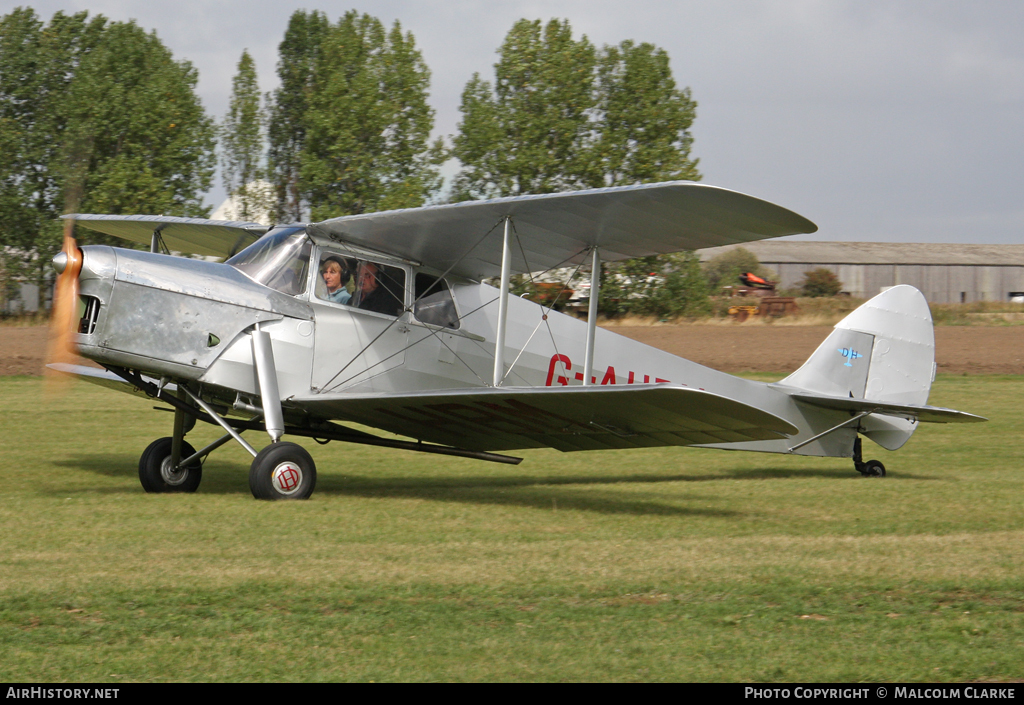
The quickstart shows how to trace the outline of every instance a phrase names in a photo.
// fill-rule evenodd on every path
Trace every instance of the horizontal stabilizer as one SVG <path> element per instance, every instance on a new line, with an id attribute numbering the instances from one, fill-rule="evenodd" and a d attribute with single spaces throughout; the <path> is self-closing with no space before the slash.
<path id="1" fill-rule="evenodd" d="M 986 418 L 968 413 L 946 408 L 923 405 L 909 405 L 884 402 L 873 400 L 806 394 L 791 394 L 792 398 L 804 403 L 828 409 L 847 411 L 855 413 L 869 412 L 923 422 L 940 423 L 970 423 L 987 421 Z"/>
<path id="2" fill-rule="evenodd" d="M 76 221 L 76 225 L 99 232 L 149 246 L 154 232 L 158 232 L 169 250 L 186 254 L 195 254 L 204 256 L 225 257 L 235 254 L 254 242 L 269 230 L 267 226 L 251 222 L 225 221 L 166 216 L 144 215 L 111 215 L 73 214 L 62 217 Z"/>
<path id="3" fill-rule="evenodd" d="M 415 393 L 343 394 L 293 398 L 291 403 L 306 408 L 311 415 L 354 422 L 435 443 L 481 451 L 549 447 L 567 451 L 688 445 L 776 439 L 797 433 L 798 429 L 784 419 L 742 402 L 697 389 L 662 384 L 658 385 L 585 386 L 540 388 L 476 388 Z"/>

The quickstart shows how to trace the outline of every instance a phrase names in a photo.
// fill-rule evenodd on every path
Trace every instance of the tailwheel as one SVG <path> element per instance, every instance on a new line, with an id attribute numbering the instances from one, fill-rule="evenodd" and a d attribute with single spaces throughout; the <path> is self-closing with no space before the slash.
<path id="1" fill-rule="evenodd" d="M 195 492 L 201 482 L 202 472 L 201 460 L 196 459 L 184 468 L 174 469 L 171 460 L 173 438 L 165 437 L 156 440 L 147 447 L 139 460 L 139 479 L 146 493 Z M 181 458 L 187 458 L 195 453 L 195 449 L 187 442 L 181 441 Z"/>
<path id="2" fill-rule="evenodd" d="M 862 444 L 860 436 L 855 439 L 852 457 L 856 471 L 865 477 L 886 477 L 886 472 L 885 467 L 879 460 L 870 460 L 865 463 L 862 459 Z"/>
<path id="3" fill-rule="evenodd" d="M 288 442 L 278 442 L 270 445 L 261 450 L 252 461 L 249 478 L 250 488 L 254 497 L 258 499 L 274 500 L 289 499 L 308 499 L 314 490 L 316 482 L 316 473 L 314 461 L 306 450 L 297 444 Z"/>
<path id="4" fill-rule="evenodd" d="M 866 477 L 886 477 L 886 470 L 884 465 L 878 460 L 871 460 L 863 465 L 863 470 L 861 470 L 862 475 Z"/>

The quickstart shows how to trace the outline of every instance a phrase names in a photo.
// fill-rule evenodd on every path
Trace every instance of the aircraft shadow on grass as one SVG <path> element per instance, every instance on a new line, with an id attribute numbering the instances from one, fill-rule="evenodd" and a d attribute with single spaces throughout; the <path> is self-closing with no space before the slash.
<path id="1" fill-rule="evenodd" d="M 382 478 L 364 475 L 321 473 L 317 482 L 318 493 L 357 497 L 422 499 L 470 504 L 512 505 L 545 509 L 575 509 L 611 514 L 739 517 L 745 513 L 733 510 L 679 506 L 665 502 L 664 497 L 620 495 L 580 488 L 576 491 L 569 486 L 590 486 L 636 485 L 677 482 L 752 481 L 782 480 L 818 477 L 867 481 L 843 468 L 746 468 L 726 470 L 715 474 L 672 474 L 638 473 L 598 476 L 590 475 L 549 476 L 516 474 L 507 476 L 389 477 Z M 122 457 L 102 454 L 81 454 L 56 465 L 112 477 L 135 477 L 137 470 Z M 247 467 L 222 462 L 203 482 L 199 493 L 227 495 L 248 493 Z M 81 491 L 97 493 L 138 493 L 136 486 L 93 488 Z M 890 480 L 908 480 L 925 481 L 939 479 L 927 476 L 901 473 Z M 677 496 L 678 501 L 685 502 L 689 497 Z"/>

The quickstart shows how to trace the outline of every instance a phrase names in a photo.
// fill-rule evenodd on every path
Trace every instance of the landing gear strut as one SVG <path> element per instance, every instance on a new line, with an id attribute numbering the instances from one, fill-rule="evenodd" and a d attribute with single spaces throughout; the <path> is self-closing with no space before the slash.
<path id="1" fill-rule="evenodd" d="M 886 472 L 885 467 L 879 460 L 870 460 L 865 463 L 862 458 L 862 439 L 858 436 L 855 441 L 854 446 L 853 459 L 856 471 L 865 477 L 886 477 Z"/>

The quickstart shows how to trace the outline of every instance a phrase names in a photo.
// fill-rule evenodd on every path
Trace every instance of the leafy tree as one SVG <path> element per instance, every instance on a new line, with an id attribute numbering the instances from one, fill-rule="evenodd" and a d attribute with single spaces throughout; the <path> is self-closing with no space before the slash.
<path id="1" fill-rule="evenodd" d="M 689 87 L 677 91 L 666 51 L 648 43 L 636 44 L 628 39 L 616 47 L 606 46 L 599 57 L 596 87 L 596 128 L 589 152 L 589 185 L 595 187 L 675 180 L 700 180 L 696 159 L 690 159 L 692 136 L 689 131 L 695 117 L 696 103 L 692 100 Z"/>
<path id="2" fill-rule="evenodd" d="M 680 179 L 699 180 L 701 176 L 690 153 L 696 105 L 688 89 L 677 89 L 666 52 L 650 44 L 627 41 L 597 50 L 585 36 L 575 41 L 568 21 L 552 20 L 545 25 L 524 19 L 516 22 L 500 48 L 493 84 L 475 74 L 462 93 L 460 130 L 452 138 L 454 155 L 463 165 L 453 184 L 451 199 L 460 200 L 644 183 Z M 643 258 L 604 266 L 599 309 L 605 316 L 633 312 L 668 316 L 695 315 L 708 308 L 706 284 L 693 255 Z"/>
<path id="3" fill-rule="evenodd" d="M 308 12 L 299 10 L 292 14 L 283 40 L 279 46 L 279 59 L 277 69 L 280 85 L 274 92 L 270 102 L 268 167 L 269 177 L 274 185 L 276 200 L 275 219 L 281 222 L 297 222 L 303 220 L 303 206 L 299 183 L 300 175 L 300 157 L 306 140 L 306 121 L 310 96 L 314 88 L 314 78 L 319 55 L 331 25 L 325 14 L 319 11 Z"/>
<path id="4" fill-rule="evenodd" d="M 710 259 L 703 267 L 704 273 L 711 291 L 719 291 L 726 286 L 740 286 L 739 276 L 744 273 L 749 272 L 766 279 L 773 279 L 776 274 L 761 265 L 756 255 L 748 249 L 741 247 L 735 247 Z"/>
<path id="5" fill-rule="evenodd" d="M 147 33 L 133 22 L 108 24 L 100 44 L 84 58 L 67 95 L 72 149 L 84 149 L 85 167 L 82 208 L 97 213 L 157 213 L 171 215 L 205 215 L 209 209 L 202 205 L 203 194 L 210 186 L 215 163 L 215 125 L 205 112 L 195 92 L 198 74 L 188 61 L 176 61 L 154 33 Z"/>
<path id="6" fill-rule="evenodd" d="M 453 186 L 453 200 L 645 183 L 679 179 L 700 180 L 696 160 L 690 158 L 692 124 L 697 110 L 689 89 L 677 90 L 666 52 L 648 43 L 623 42 L 597 51 L 585 36 L 573 41 L 569 21 L 551 20 L 546 26 L 523 19 L 516 23 L 501 46 L 493 85 L 475 74 L 464 90 L 460 107 L 463 117 L 453 141 L 453 154 L 463 164 Z"/>
<path id="7" fill-rule="evenodd" d="M 131 23 L 111 23 L 101 16 L 55 14 L 47 26 L 30 9 L 20 8 L 0 19 L 0 144 L 16 147 L 0 160 L 0 244 L 39 285 L 50 275 L 48 261 L 59 247 L 61 224 L 55 220 L 68 208 L 105 213 L 159 213 L 179 215 L 203 215 L 202 194 L 209 188 L 214 162 L 214 128 L 195 94 L 197 73 L 188 62 L 176 61 L 156 36 Z M 86 241 L 105 241 L 102 236 L 89 234 Z"/>
<path id="8" fill-rule="evenodd" d="M 61 228 L 53 221 L 64 211 L 65 138 L 68 134 L 68 120 L 65 99 L 82 57 L 95 48 L 104 30 L 106 21 L 100 17 L 89 20 L 85 12 L 70 16 L 57 12 L 47 27 L 30 8 L 19 8 L 0 18 L 0 256 L 8 283 L 26 278 L 41 285 L 48 272 L 48 260 Z"/>
<path id="9" fill-rule="evenodd" d="M 805 272 L 803 280 L 798 285 L 803 295 L 810 297 L 824 297 L 837 295 L 842 289 L 842 283 L 834 272 L 824 267 Z"/>
<path id="10" fill-rule="evenodd" d="M 648 312 L 659 317 L 677 318 L 682 317 L 693 318 L 706 316 L 711 313 L 708 286 L 700 265 L 699 257 L 694 252 L 682 252 L 660 258 L 664 265 L 667 259 L 668 264 L 660 285 L 651 294 L 647 299 Z"/>
<path id="11" fill-rule="evenodd" d="M 697 108 L 688 88 L 677 89 L 666 50 L 630 41 L 597 50 L 585 36 L 574 41 L 568 20 L 553 19 L 546 25 L 521 18 L 512 28 L 498 52 L 494 84 L 474 74 L 462 94 L 462 120 L 453 141 L 452 153 L 463 165 L 452 187 L 452 201 L 565 191 L 679 179 L 700 180 L 696 160 L 689 158 L 693 139 L 689 132 Z M 681 254 L 664 257 L 648 257 L 605 265 L 598 310 L 608 317 L 630 312 L 663 316 L 694 316 L 708 308 L 707 289 L 693 255 Z"/>
<path id="12" fill-rule="evenodd" d="M 255 65 L 249 53 L 245 49 L 238 64 L 238 72 L 234 78 L 229 110 L 219 130 L 221 149 L 221 167 L 224 186 L 228 194 L 235 197 L 238 209 L 231 216 L 236 219 L 247 220 L 265 216 L 271 207 L 261 181 L 266 174 L 262 167 L 264 118 L 260 103 L 260 96 Z"/>
<path id="13" fill-rule="evenodd" d="M 707 316 L 711 310 L 706 280 L 700 266 L 699 258 L 693 252 L 681 252 L 667 255 L 637 258 L 603 266 L 599 305 L 599 313 L 611 317 L 626 314 L 649 315 L 668 318 Z"/>
<path id="14" fill-rule="evenodd" d="M 500 49 L 493 87 L 476 73 L 463 91 L 461 108 L 463 119 L 453 140 L 453 154 L 464 165 L 454 184 L 453 200 L 461 200 L 531 193 L 547 193 L 587 187 L 586 144 L 590 130 L 590 111 L 594 108 L 595 50 L 586 37 L 574 41 L 568 21 L 551 20 L 546 26 L 523 19 L 516 22 Z"/>
<path id="15" fill-rule="evenodd" d="M 421 205 L 439 186 L 438 166 L 446 153 L 441 143 L 427 144 L 433 124 L 433 111 L 428 104 L 429 73 L 411 33 L 403 33 L 397 21 L 388 32 L 378 19 L 351 11 L 326 33 L 314 66 L 313 82 L 305 118 L 306 134 L 300 157 L 299 192 L 310 205 L 313 220 L 330 217 Z"/>

